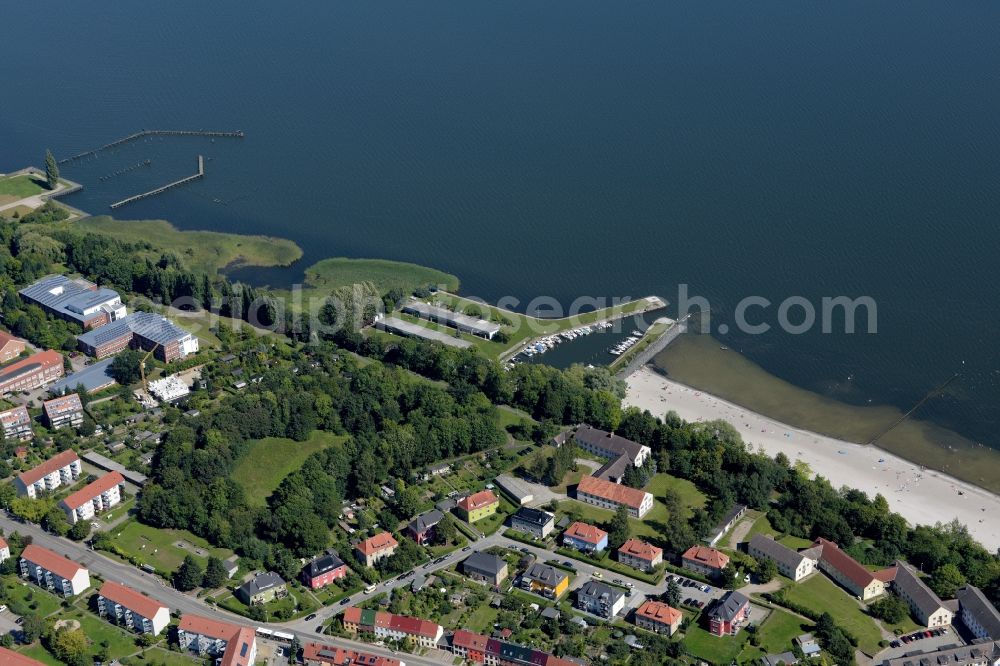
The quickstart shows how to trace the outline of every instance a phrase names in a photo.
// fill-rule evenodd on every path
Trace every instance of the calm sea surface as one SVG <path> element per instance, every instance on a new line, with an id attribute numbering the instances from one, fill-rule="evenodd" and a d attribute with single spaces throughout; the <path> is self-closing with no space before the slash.
<path id="1" fill-rule="evenodd" d="M 430 265 L 461 276 L 464 291 L 487 299 L 549 295 L 567 303 L 576 296 L 660 295 L 676 303 L 679 282 L 711 301 L 715 323 L 729 323 L 742 297 L 760 294 L 776 303 L 789 296 L 871 296 L 878 302 L 878 334 L 719 336 L 769 374 L 839 402 L 907 409 L 956 372 L 961 376 L 914 415 L 992 447 L 1000 447 L 1000 360 L 996 296 L 1000 204 L 1000 4 L 985 0 L 951 3 L 926 0 L 818 2 L 385 2 L 135 2 L 103 7 L 81 2 L 6 3 L 0 13 L 0 171 L 40 162 L 45 147 L 64 157 L 145 128 L 242 129 L 245 140 L 148 139 L 63 168 L 87 188 L 68 202 L 97 215 L 113 200 L 194 172 L 199 152 L 209 158 L 205 181 L 120 210 L 118 217 L 168 219 L 181 227 L 279 235 L 297 240 L 306 256 L 294 270 L 243 272 L 241 277 L 272 284 L 292 283 L 304 266 L 326 256 L 385 257 Z M 700 380 L 712 387 L 740 364 L 713 361 Z M 148 158 L 153 166 L 106 180 L 101 177 Z"/>

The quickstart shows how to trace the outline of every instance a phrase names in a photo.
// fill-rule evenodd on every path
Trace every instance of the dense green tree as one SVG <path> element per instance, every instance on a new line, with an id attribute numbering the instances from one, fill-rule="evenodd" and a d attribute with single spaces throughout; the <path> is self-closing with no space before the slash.
<path id="1" fill-rule="evenodd" d="M 776 565 L 774 561 L 768 558 L 762 558 L 758 563 L 756 572 L 757 582 L 762 584 L 770 582 L 778 573 Z"/>
<path id="2" fill-rule="evenodd" d="M 173 581 L 175 587 L 181 591 L 189 591 L 194 589 L 201 585 L 204 574 L 201 567 L 192 555 L 187 555 L 178 569 L 174 572 Z"/>
<path id="3" fill-rule="evenodd" d="M 943 564 L 933 571 L 928 582 L 930 586 L 938 596 L 944 599 L 950 599 L 954 598 L 956 591 L 965 584 L 966 580 L 956 564 L 949 562 Z"/>
<path id="4" fill-rule="evenodd" d="M 69 528 L 67 535 L 72 539 L 76 541 L 82 541 L 90 535 L 91 529 L 91 523 L 87 520 L 79 520 Z"/>
<path id="5" fill-rule="evenodd" d="M 223 585 L 227 579 L 227 573 L 222 560 L 212 555 L 208 560 L 202 582 L 202 586 L 208 589 L 215 589 Z"/>
<path id="6" fill-rule="evenodd" d="M 909 615 L 909 608 L 905 601 L 896 595 L 889 594 L 869 604 L 869 610 L 872 615 L 890 624 L 897 624 L 903 621 Z"/>
<path id="7" fill-rule="evenodd" d="M 629 530 L 630 530 L 628 509 L 623 505 L 619 505 L 616 510 L 608 526 L 608 547 L 613 550 L 617 550 L 629 537 Z"/>
<path id="8" fill-rule="evenodd" d="M 60 175 L 57 162 L 50 150 L 46 150 L 45 159 L 45 167 L 47 187 L 51 190 L 54 190 L 58 185 Z"/>
<path id="9" fill-rule="evenodd" d="M 124 386 L 129 386 L 141 380 L 141 365 L 146 353 L 138 350 L 125 350 L 117 355 L 112 362 L 110 366 L 110 374 L 118 383 Z"/>
<path id="10" fill-rule="evenodd" d="M 665 595 L 665 600 L 668 605 L 674 608 L 679 608 L 682 594 L 679 584 L 671 577 L 668 583 Z"/>

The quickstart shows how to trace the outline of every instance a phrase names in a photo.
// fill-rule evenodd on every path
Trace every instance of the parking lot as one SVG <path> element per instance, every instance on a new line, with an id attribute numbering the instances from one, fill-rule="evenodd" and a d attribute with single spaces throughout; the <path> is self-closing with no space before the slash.
<path id="1" fill-rule="evenodd" d="M 686 578 L 681 575 L 675 574 L 668 574 L 667 581 L 675 577 L 680 586 L 681 600 L 685 605 L 703 608 L 710 604 L 712 601 L 721 597 L 724 591 L 719 588 Z"/>
<path id="2" fill-rule="evenodd" d="M 878 654 L 876 662 L 886 659 L 891 659 L 911 653 L 933 651 L 943 647 L 956 645 L 964 645 L 965 642 L 954 628 L 948 627 L 941 634 L 912 640 L 905 642 L 899 639 L 898 647 L 890 647 Z M 902 638 L 913 637 L 916 632 L 905 634 Z"/>

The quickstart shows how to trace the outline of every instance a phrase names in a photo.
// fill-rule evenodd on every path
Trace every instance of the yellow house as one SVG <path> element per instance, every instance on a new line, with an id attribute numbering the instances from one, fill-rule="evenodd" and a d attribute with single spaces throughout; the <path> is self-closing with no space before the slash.
<path id="1" fill-rule="evenodd" d="M 458 501 L 457 506 L 463 518 L 469 522 L 475 522 L 496 513 L 499 506 L 499 500 L 493 492 L 488 490 L 484 490 L 464 498 Z"/>
<path id="2" fill-rule="evenodd" d="M 567 574 L 551 566 L 538 563 L 534 563 L 522 574 L 520 583 L 522 588 L 551 599 L 557 599 L 568 589 L 569 579 Z"/>

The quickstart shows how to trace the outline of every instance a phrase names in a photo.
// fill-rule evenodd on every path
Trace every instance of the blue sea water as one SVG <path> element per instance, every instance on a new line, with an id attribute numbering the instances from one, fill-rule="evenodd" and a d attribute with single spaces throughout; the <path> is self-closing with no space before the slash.
<path id="1" fill-rule="evenodd" d="M 848 402 L 910 406 L 957 371 L 962 377 L 921 408 L 920 416 L 999 448 L 1000 394 L 996 298 L 1000 197 L 1000 4 L 986 0 L 950 3 L 921 0 L 818 2 L 637 2 L 328 1 L 266 3 L 139 0 L 107 6 L 56 0 L 43 4 L 7 2 L 0 11 L 0 171 L 40 162 L 45 147 L 64 157 L 145 128 L 242 129 L 245 140 L 150 138 L 63 168 L 86 188 L 68 202 L 97 215 L 115 200 L 194 172 L 197 153 L 209 158 L 205 180 L 120 210 L 119 218 L 167 218 L 180 227 L 289 236 L 306 250 L 302 264 L 289 271 L 244 271 L 240 276 L 271 284 L 294 282 L 303 266 L 326 256 L 382 257 L 426 264 L 460 275 L 464 291 L 484 298 L 552 296 L 566 303 L 577 296 L 638 296 L 655 293 L 675 302 L 678 283 L 710 300 L 717 323 L 730 322 L 739 299 L 870 295 L 878 304 L 877 335 L 723 335 L 723 340 L 781 378 Z M 101 177 L 147 158 L 153 166 L 102 181 Z"/>

